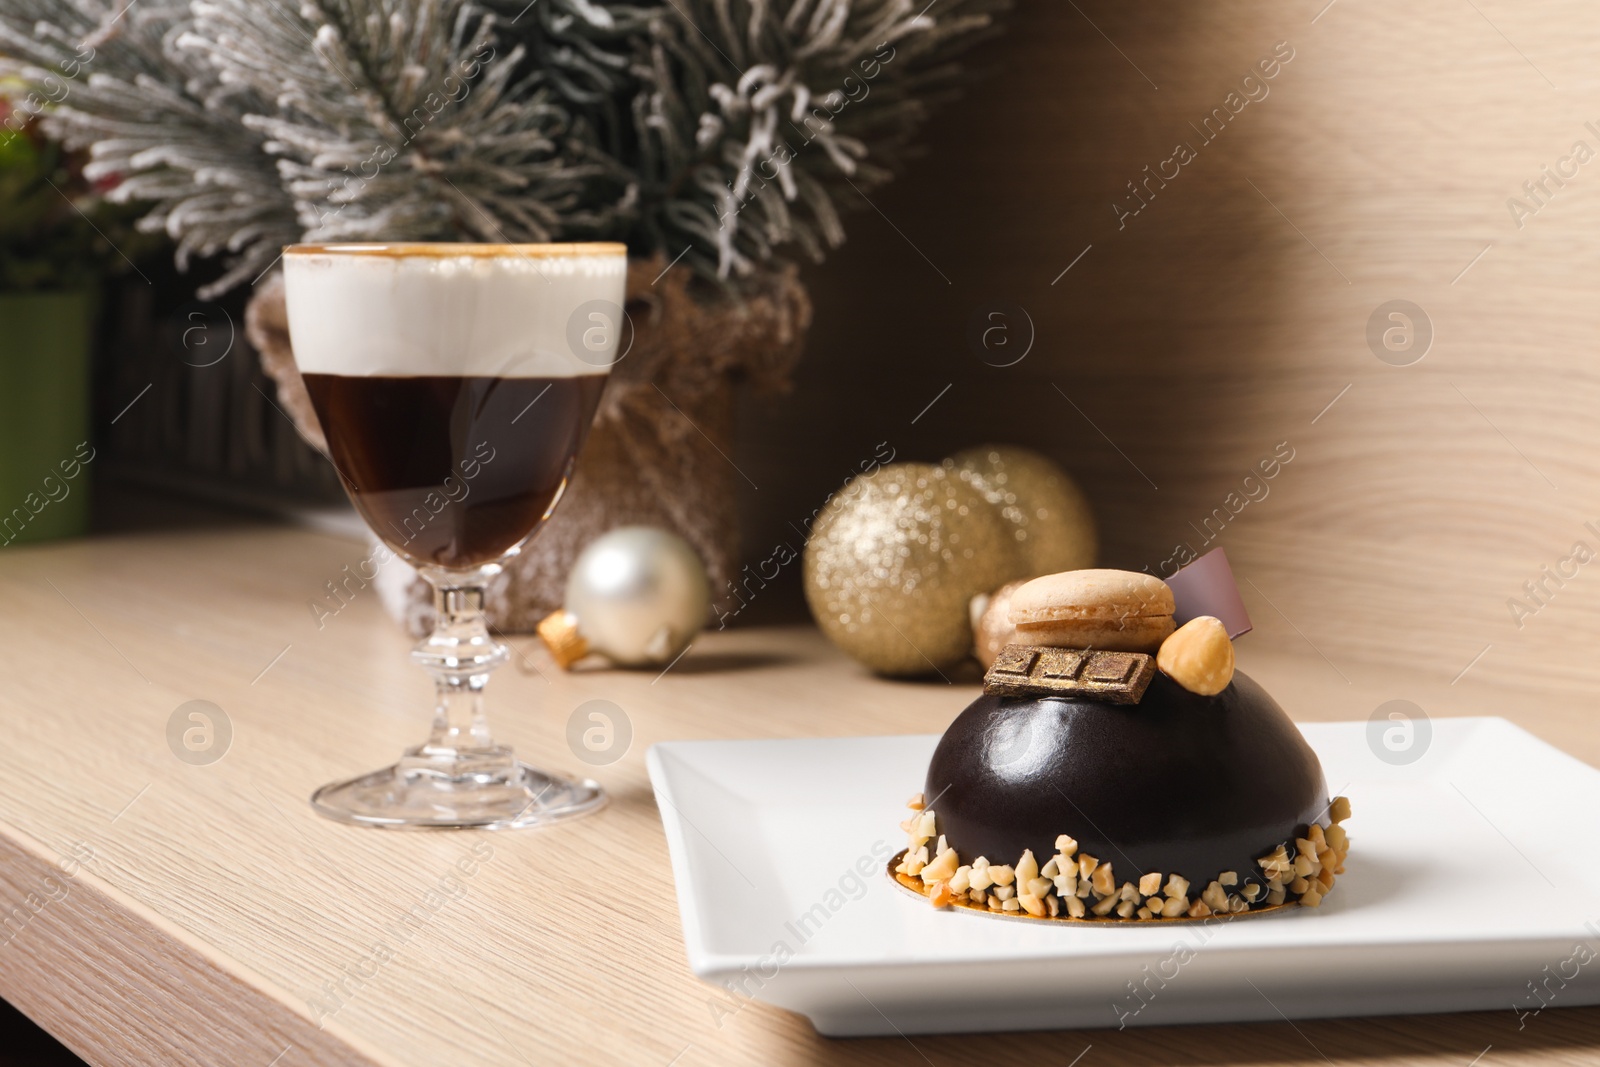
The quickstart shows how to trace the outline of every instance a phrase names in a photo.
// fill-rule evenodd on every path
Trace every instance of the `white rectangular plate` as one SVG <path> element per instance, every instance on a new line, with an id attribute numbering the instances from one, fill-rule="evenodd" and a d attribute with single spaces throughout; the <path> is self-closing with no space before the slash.
<path id="1" fill-rule="evenodd" d="M 649 750 L 648 765 L 670 848 L 689 962 L 694 973 L 721 986 L 710 1010 L 731 1012 L 750 996 L 804 1014 L 827 1036 L 1091 1027 L 1492 1009 L 1527 1011 L 1600 1002 L 1600 851 L 1592 825 L 1600 808 L 1600 773 L 1501 719 L 1434 719 L 1430 744 L 1415 763 L 1391 767 L 1368 748 L 1366 723 L 1306 724 L 1302 730 L 1323 761 L 1330 788 L 1350 797 L 1352 853 L 1324 906 L 1218 924 L 1101 927 L 1026 922 L 934 908 L 893 883 L 885 861 L 904 845 L 905 800 L 921 789 L 936 736 L 664 743 Z"/>

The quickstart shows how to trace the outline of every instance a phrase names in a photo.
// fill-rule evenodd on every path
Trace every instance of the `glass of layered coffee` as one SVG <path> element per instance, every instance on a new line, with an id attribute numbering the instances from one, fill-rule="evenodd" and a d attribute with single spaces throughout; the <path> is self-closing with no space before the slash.
<path id="1" fill-rule="evenodd" d="M 558 504 L 588 431 L 624 331 L 625 245 L 596 243 L 536 245 L 388 244 L 291 246 L 284 255 L 288 320 L 295 357 L 328 444 L 328 454 L 354 504 L 375 535 L 422 574 L 435 588 L 436 628 L 411 654 L 436 679 L 437 699 L 430 736 L 387 768 L 320 788 L 311 799 L 316 811 L 340 821 L 393 828 L 524 827 L 593 812 L 606 802 L 600 785 L 538 770 L 519 760 L 489 732 L 482 693 L 490 672 L 509 659 L 509 650 L 491 636 L 484 615 L 485 585 L 520 551 Z"/>

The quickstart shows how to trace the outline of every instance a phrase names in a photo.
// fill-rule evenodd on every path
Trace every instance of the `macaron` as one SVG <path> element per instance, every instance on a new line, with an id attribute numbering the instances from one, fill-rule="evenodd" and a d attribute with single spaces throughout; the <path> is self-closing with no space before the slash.
<path id="1" fill-rule="evenodd" d="M 1174 596 L 1164 581 L 1144 573 L 1110 569 L 1081 569 L 1044 576 L 1029 581 L 1010 595 L 1010 617 L 1020 643 L 1054 647 L 1087 648 L 1155 654 L 1166 637 L 1174 633 Z"/>

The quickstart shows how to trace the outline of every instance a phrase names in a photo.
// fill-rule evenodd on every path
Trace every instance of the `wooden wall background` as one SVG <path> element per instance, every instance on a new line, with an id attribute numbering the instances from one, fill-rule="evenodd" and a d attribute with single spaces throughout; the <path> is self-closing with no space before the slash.
<path id="1" fill-rule="evenodd" d="M 1370 664 L 1407 664 L 1433 685 L 1458 676 L 1571 694 L 1592 681 L 1600 617 L 1600 560 L 1581 569 L 1518 627 L 1507 604 L 1582 541 L 1600 553 L 1600 505 L 1597 340 L 1600 333 L 1600 158 L 1587 164 L 1519 228 L 1506 203 L 1583 141 L 1599 150 L 1600 7 L 1584 2 L 1311 0 L 1186 3 L 1021 0 L 1005 35 L 976 54 L 990 75 L 932 124 L 930 149 L 914 171 L 853 216 L 850 243 L 808 276 L 818 315 L 793 394 L 746 402 L 737 461 L 757 489 L 745 486 L 746 556 L 758 561 L 884 440 L 903 458 L 933 458 L 986 439 L 1030 444 L 1063 461 L 1097 502 L 1107 565 L 1160 564 L 1231 491 L 1283 440 L 1296 457 L 1220 536 L 1242 579 L 1262 647 L 1326 658 L 1329 685 L 1343 685 Z M 1007 369 L 988 366 L 966 345 L 968 319 L 989 300 L 1025 307 L 1037 330 L 1030 355 Z M 1377 360 L 1364 337 L 1372 311 L 1393 298 L 1416 302 L 1431 320 L 1435 340 L 1422 361 L 1400 368 Z M 1201 146 L 1194 128 L 1282 40 L 1295 55 L 1214 142 Z M 1198 156 L 1122 229 L 1111 205 L 1183 140 Z M 798 607 L 798 564 L 751 615 Z"/>

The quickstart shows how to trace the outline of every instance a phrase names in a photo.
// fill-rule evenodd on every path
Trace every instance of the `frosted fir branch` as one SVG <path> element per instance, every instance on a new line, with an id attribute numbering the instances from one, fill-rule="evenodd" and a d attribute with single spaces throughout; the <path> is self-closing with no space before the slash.
<path id="1" fill-rule="evenodd" d="M 738 278 L 789 248 L 815 260 L 844 241 L 840 204 L 855 204 L 903 163 L 906 149 L 936 100 L 951 89 L 959 70 L 952 58 L 989 30 L 1004 0 L 946 0 L 937 8 L 907 0 L 800 0 L 780 5 L 741 0 L 675 0 L 663 8 L 649 48 L 637 51 L 633 73 L 640 85 L 635 111 L 642 188 L 645 242 L 674 256 L 688 247 L 686 261 L 719 278 Z"/>
<path id="2" fill-rule="evenodd" d="M 0 68 L 42 88 L 86 45 L 95 56 L 48 114 L 49 128 L 72 143 L 92 146 L 94 175 L 121 175 L 117 197 L 152 201 L 144 226 L 172 234 L 181 260 L 224 253 L 233 267 L 220 285 L 248 280 L 291 239 L 626 239 L 636 255 L 661 254 L 731 283 L 781 256 L 821 257 L 844 240 L 843 212 L 897 169 L 932 104 L 955 85 L 960 50 L 989 32 L 1000 0 L 652 0 L 538 0 L 276 0 L 136 0 L 0 0 Z"/>
<path id="3" fill-rule="evenodd" d="M 868 192 L 904 163 L 906 150 L 933 105 L 956 84 L 958 52 L 989 32 L 1005 0 L 843 0 L 667 0 L 630 4 L 543 0 L 528 9 L 522 0 L 484 0 L 517 26 L 500 30 L 529 48 L 578 127 L 591 128 L 598 146 L 624 162 L 639 184 L 639 223 L 627 237 L 638 252 L 663 252 L 723 280 L 745 276 L 771 257 L 793 252 L 817 259 L 844 240 L 841 205 L 863 203 L 851 183 Z"/>
<path id="4" fill-rule="evenodd" d="M 236 102 L 205 72 L 188 69 L 172 49 L 172 38 L 190 18 L 186 2 L 147 0 L 131 5 L 114 0 L 0 0 L 0 74 L 19 80 L 33 92 L 48 91 L 53 79 L 77 62 L 79 71 L 40 118 L 46 132 L 73 147 L 88 147 L 92 156 L 85 173 L 93 180 L 121 179 L 108 195 L 114 202 L 149 201 L 150 211 L 139 223 L 143 230 L 167 233 L 175 242 L 180 267 L 199 257 L 224 256 L 230 269 L 206 291 L 217 292 L 253 277 L 272 262 L 282 244 L 297 236 L 291 203 L 276 179 L 274 164 L 262 151 L 260 140 L 241 124 Z"/>
<path id="5" fill-rule="evenodd" d="M 567 114 L 531 74 L 522 72 L 523 48 L 504 44 L 492 13 L 466 0 L 307 0 L 295 13 L 238 0 L 204 0 L 195 4 L 196 27 L 181 44 L 206 59 L 226 83 L 243 85 L 276 104 L 273 112 L 248 115 L 244 120 L 280 158 L 279 177 L 294 199 L 306 240 L 405 239 L 545 241 L 585 227 L 604 232 L 616 206 L 585 204 L 586 187 L 605 176 L 609 162 L 570 131 Z"/>

